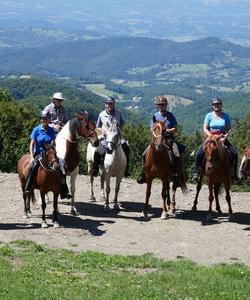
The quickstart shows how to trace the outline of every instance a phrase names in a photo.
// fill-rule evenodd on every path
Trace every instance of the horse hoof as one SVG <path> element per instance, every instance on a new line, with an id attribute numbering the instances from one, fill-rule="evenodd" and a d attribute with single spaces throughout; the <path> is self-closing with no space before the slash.
<path id="1" fill-rule="evenodd" d="M 219 210 L 221 209 L 217 210 L 219 216 L 222 216 L 223 214 L 221 210 Z"/>
<path id="2" fill-rule="evenodd" d="M 48 224 L 44 221 L 43 223 L 42 221 L 41 228 L 48 228 Z"/>
<path id="3" fill-rule="evenodd" d="M 22 218 L 27 219 L 28 217 L 28 215 L 26 214 L 22 216 L 24 217 Z"/>
<path id="4" fill-rule="evenodd" d="M 104 211 L 108 212 L 109 210 L 110 212 L 110 206 L 107 204 L 105 204 L 104 207 Z"/>
<path id="5" fill-rule="evenodd" d="M 115 203 L 117 204 L 114 204 L 113 209 L 117 211 L 120 211 L 120 207 L 119 204 Z"/>
<path id="6" fill-rule="evenodd" d="M 78 210 L 74 207 L 72 207 L 71 210 L 71 215 L 76 216 L 80 215 L 79 214 Z"/>
<path id="7" fill-rule="evenodd" d="M 148 216 L 146 212 L 142 211 L 140 215 L 141 218 L 148 218 Z"/>
<path id="8" fill-rule="evenodd" d="M 55 230 L 56 228 L 60 228 L 60 226 L 58 222 L 54 222 L 54 226 Z"/>
<path id="9" fill-rule="evenodd" d="M 27 212 L 27 216 L 29 219 L 32 215 L 30 211 L 28 214 Z"/>
<path id="10" fill-rule="evenodd" d="M 192 209 L 192 211 L 197 211 L 197 207 L 195 206 L 193 206 Z"/>
<path id="11" fill-rule="evenodd" d="M 235 220 L 233 219 L 235 219 L 233 214 L 229 214 L 228 218 L 228 222 L 231 222 Z"/>
<path id="12" fill-rule="evenodd" d="M 96 198 L 93 196 L 91 196 L 89 201 L 92 202 L 96 202 Z"/>
<path id="13" fill-rule="evenodd" d="M 161 215 L 161 219 L 163 220 L 167 219 L 167 214 L 168 216 L 167 212 L 163 212 Z"/>

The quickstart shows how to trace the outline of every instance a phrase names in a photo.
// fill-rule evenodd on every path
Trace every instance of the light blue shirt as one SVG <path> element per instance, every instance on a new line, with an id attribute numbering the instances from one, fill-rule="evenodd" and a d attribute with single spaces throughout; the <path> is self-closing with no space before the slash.
<path id="1" fill-rule="evenodd" d="M 208 130 L 212 133 L 216 134 L 216 133 L 220 134 L 221 133 L 226 133 L 228 130 L 228 125 L 231 125 L 231 120 L 228 114 L 224 112 L 223 111 L 220 117 L 216 116 L 214 112 L 211 112 L 207 114 L 204 121 L 204 124 L 208 124 Z"/>

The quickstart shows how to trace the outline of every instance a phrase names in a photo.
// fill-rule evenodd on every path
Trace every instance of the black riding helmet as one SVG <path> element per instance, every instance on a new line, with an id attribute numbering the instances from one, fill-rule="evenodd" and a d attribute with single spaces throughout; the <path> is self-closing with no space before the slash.
<path id="1" fill-rule="evenodd" d="M 39 117 L 41 119 L 50 119 L 51 117 L 51 116 L 49 112 L 45 113 L 44 112 L 40 112 Z"/>

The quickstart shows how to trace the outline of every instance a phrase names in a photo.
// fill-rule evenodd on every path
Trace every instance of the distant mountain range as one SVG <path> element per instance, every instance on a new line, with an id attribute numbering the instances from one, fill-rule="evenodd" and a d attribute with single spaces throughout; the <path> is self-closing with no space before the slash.
<path id="1" fill-rule="evenodd" d="M 210 36 L 215 36 L 224 39 L 228 39 L 244 43 L 250 43 L 249 21 L 250 17 L 250 7 L 249 0 L 161 0 L 93 0 L 89 1 L 75 0 L 67 1 L 69 0 L 24 0 L 20 1 L 12 0 L 1 0 L 0 28 L 10 28 L 29 29 L 38 28 L 71 31 L 82 33 L 85 35 L 102 36 L 108 37 L 113 36 L 139 36 L 181 40 L 199 39 Z"/>
<path id="2" fill-rule="evenodd" d="M 84 78 L 89 76 L 96 79 L 110 79 L 115 78 L 145 80 L 154 79 L 163 77 L 172 69 L 173 65 L 180 64 L 202 64 L 207 66 L 205 71 L 208 73 L 221 72 L 226 69 L 236 72 L 243 72 L 248 73 L 250 60 L 250 48 L 244 47 L 220 40 L 216 38 L 209 38 L 193 41 L 180 43 L 168 40 L 145 38 L 106 38 L 88 41 L 80 41 L 60 43 L 56 43 L 34 48 L 0 48 L 0 69 L 2 73 L 31 73 L 50 74 L 56 76 L 67 76 Z"/>

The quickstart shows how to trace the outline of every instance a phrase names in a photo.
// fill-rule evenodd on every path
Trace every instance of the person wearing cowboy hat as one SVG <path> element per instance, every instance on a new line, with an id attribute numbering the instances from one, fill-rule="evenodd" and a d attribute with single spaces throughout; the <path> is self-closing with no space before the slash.
<path id="1" fill-rule="evenodd" d="M 58 133 L 64 125 L 68 122 L 69 118 L 62 103 L 63 103 L 64 99 L 64 98 L 61 92 L 57 92 L 55 93 L 54 93 L 52 97 L 51 96 L 52 102 L 48 105 L 46 106 L 42 112 L 45 113 L 43 114 L 49 113 L 51 117 L 50 126 L 54 128 L 55 132 L 57 132 Z"/>
<path id="2" fill-rule="evenodd" d="M 121 131 L 124 125 L 124 121 L 119 111 L 115 109 L 115 101 L 114 97 L 110 96 L 108 96 L 105 100 L 105 109 L 99 114 L 98 119 L 96 124 L 96 128 L 100 130 L 105 137 L 106 130 L 107 131 L 108 131 L 107 122 L 112 124 L 116 123 Z M 127 177 L 131 175 L 130 174 L 128 170 L 129 168 L 130 148 L 128 143 L 129 142 L 122 138 L 121 142 L 122 148 L 126 156 L 127 160 L 127 164 L 124 175 Z M 102 162 L 103 160 L 103 156 L 98 153 L 98 151 L 96 151 L 94 155 L 93 169 L 92 174 L 95 177 L 97 177 L 99 170 L 99 166 Z M 105 149 L 106 145 L 106 143 L 105 139 L 100 141 L 103 147 L 101 148 Z"/>
<path id="3" fill-rule="evenodd" d="M 228 140 L 228 138 L 232 131 L 231 123 L 231 119 L 229 115 L 222 110 L 222 100 L 218 97 L 217 97 L 211 101 L 213 111 L 208 113 L 205 117 L 203 124 L 203 130 L 206 137 L 213 135 L 217 135 L 220 136 L 220 140 L 224 145 L 226 147 L 232 158 L 233 173 L 232 178 L 235 182 L 238 182 L 237 169 L 238 160 L 238 156 L 237 152 L 235 148 Z M 193 181 L 196 182 L 198 181 L 198 171 L 199 167 L 204 168 L 204 155 L 205 157 L 203 146 L 203 142 L 197 150 L 195 154 L 195 162 L 193 176 Z"/>

